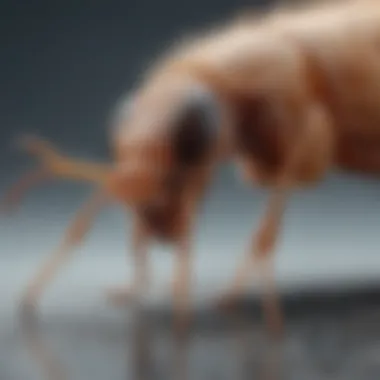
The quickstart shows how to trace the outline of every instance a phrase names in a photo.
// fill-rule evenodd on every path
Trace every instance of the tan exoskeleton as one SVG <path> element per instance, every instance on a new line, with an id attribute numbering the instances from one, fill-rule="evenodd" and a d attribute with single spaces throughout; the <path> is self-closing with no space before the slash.
<path id="1" fill-rule="evenodd" d="M 255 267 L 262 276 L 267 292 L 264 301 L 267 321 L 273 329 L 281 327 L 281 317 L 273 286 L 273 254 L 287 200 L 293 189 L 313 185 L 321 181 L 329 170 L 336 168 L 379 176 L 380 169 L 380 5 L 374 1 L 352 1 L 277 10 L 265 16 L 235 21 L 176 46 L 154 66 L 132 98 L 128 112 L 120 114 L 112 140 L 116 161 L 111 165 L 82 163 L 60 155 L 42 141 L 29 142 L 28 147 L 42 159 L 44 171 L 59 177 L 92 181 L 100 185 L 100 191 L 77 219 L 59 250 L 28 289 L 26 299 L 29 303 L 36 300 L 55 271 L 68 256 L 69 249 L 82 238 L 95 205 L 100 205 L 97 197 L 117 200 L 134 212 L 135 221 L 134 238 L 136 265 L 135 279 L 130 288 L 121 289 L 121 294 L 139 291 L 147 281 L 146 262 L 146 245 L 150 237 L 162 237 L 177 244 L 178 250 L 174 286 L 175 304 L 182 321 L 186 320 L 189 303 L 191 237 L 198 203 L 215 166 L 223 160 L 232 160 L 241 168 L 245 179 L 254 184 L 268 187 L 272 193 L 266 212 L 232 284 L 223 300 L 231 302 L 243 293 Z M 39 179 L 43 173 L 37 172 L 34 179 Z M 31 175 L 23 185 L 34 180 Z"/>

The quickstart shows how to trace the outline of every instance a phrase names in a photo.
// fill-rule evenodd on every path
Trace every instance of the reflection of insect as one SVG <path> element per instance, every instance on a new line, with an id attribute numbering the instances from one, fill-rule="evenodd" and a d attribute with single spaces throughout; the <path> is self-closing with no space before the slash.
<path id="1" fill-rule="evenodd" d="M 232 159 L 240 165 L 247 179 L 269 187 L 273 193 L 261 226 L 226 298 L 233 299 L 243 291 L 256 264 L 270 264 L 285 204 L 291 190 L 298 186 L 310 186 L 320 181 L 329 169 L 335 167 L 377 175 L 380 171 L 380 6 L 370 0 L 321 5 L 313 8 L 275 12 L 264 17 L 235 22 L 177 47 L 154 67 L 133 97 L 126 113 L 121 112 L 116 120 L 113 141 L 115 164 L 109 166 L 78 162 L 57 154 L 49 145 L 39 140 L 28 141 L 28 147 L 42 159 L 44 171 L 59 177 L 93 181 L 101 187 L 101 199 L 112 198 L 130 206 L 136 217 L 134 239 L 135 245 L 136 273 L 132 291 L 139 291 L 147 279 L 145 250 L 148 237 L 161 237 L 176 243 L 179 249 L 174 284 L 174 299 L 178 315 L 187 316 L 190 263 L 190 239 L 196 207 L 214 167 L 222 159 Z M 94 204 L 100 203 L 93 199 L 76 222 L 61 248 L 27 291 L 26 300 L 34 302 L 60 264 L 67 257 L 70 247 L 79 242 L 87 227 Z M 274 328 L 280 320 L 276 302 L 269 296 L 264 298 L 266 314 Z M 263 279 L 271 279 L 273 265 L 266 265 L 259 272 L 265 275 Z"/>

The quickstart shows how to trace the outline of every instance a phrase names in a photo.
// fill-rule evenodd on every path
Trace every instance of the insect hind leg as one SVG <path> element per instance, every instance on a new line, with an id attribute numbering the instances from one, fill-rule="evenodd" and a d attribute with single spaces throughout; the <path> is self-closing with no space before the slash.
<path id="1" fill-rule="evenodd" d="M 230 287 L 220 300 L 219 305 L 225 309 L 236 305 L 237 300 L 246 292 L 252 276 L 256 275 L 259 281 L 264 317 L 270 331 L 276 335 L 281 335 L 283 328 L 283 317 L 280 302 L 278 296 L 275 282 L 274 269 L 275 247 L 278 237 L 281 224 L 282 215 L 287 197 L 285 193 L 275 193 L 269 205 L 268 212 L 257 234 L 253 234 L 252 239 L 252 243 L 236 272 L 232 283 Z"/>

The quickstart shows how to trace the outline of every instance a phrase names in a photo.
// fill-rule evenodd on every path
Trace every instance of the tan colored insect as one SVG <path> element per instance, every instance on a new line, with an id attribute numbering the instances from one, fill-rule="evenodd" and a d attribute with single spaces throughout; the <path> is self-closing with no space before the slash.
<path id="1" fill-rule="evenodd" d="M 259 268 L 269 292 L 263 299 L 267 319 L 272 329 L 281 326 L 281 315 L 272 288 L 273 254 L 287 200 L 295 187 L 314 186 L 333 167 L 377 176 L 380 172 L 380 2 L 362 0 L 274 11 L 265 16 L 235 21 L 176 46 L 147 73 L 140 87 L 121 108 L 114 121 L 113 143 L 114 163 L 105 165 L 77 161 L 58 153 L 47 143 L 37 139 L 27 141 L 27 149 L 41 159 L 42 167 L 22 183 L 24 187 L 44 174 L 70 179 L 86 180 L 97 184 L 100 189 L 79 214 L 58 250 L 27 289 L 25 302 L 34 304 L 55 272 L 69 256 L 74 245 L 79 243 L 86 231 L 96 209 L 103 200 L 115 200 L 132 210 L 135 220 L 133 240 L 136 269 L 133 283 L 120 290 L 120 295 L 142 291 L 148 282 L 146 246 L 152 238 L 165 239 L 177 245 L 173 292 L 178 323 L 186 321 L 189 309 L 191 239 L 197 208 L 215 167 L 223 160 L 233 160 L 241 168 L 245 179 L 257 185 L 267 186 L 272 193 L 266 213 L 230 288 L 223 300 L 234 300 L 244 291 L 255 268 Z"/>

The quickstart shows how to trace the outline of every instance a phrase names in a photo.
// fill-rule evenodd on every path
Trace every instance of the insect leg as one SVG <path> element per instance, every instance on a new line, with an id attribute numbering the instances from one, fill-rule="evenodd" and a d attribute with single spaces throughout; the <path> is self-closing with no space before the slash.
<path id="1" fill-rule="evenodd" d="M 276 241 L 278 237 L 285 208 L 289 194 L 297 182 L 297 171 L 304 159 L 312 158 L 318 169 L 316 178 L 320 179 L 330 166 L 331 153 L 329 119 L 325 110 L 320 104 L 312 102 L 301 109 L 300 118 L 294 122 L 301 127 L 292 148 L 285 159 L 283 168 L 274 188 L 266 215 L 258 232 L 254 237 L 253 245 L 239 268 L 235 277 L 233 285 L 226 298 L 228 304 L 244 291 L 249 281 L 252 272 L 255 268 L 263 281 L 263 305 L 266 319 L 269 325 L 270 330 L 277 332 L 281 329 L 282 317 L 276 295 L 274 283 L 273 254 Z"/>
<path id="2" fill-rule="evenodd" d="M 123 305 L 130 297 L 141 296 L 147 289 L 149 285 L 150 275 L 148 261 L 148 245 L 149 239 L 147 231 L 139 220 L 135 220 L 133 227 L 132 240 L 132 252 L 134 265 L 133 279 L 131 285 L 123 285 L 119 287 L 110 289 L 107 293 L 107 297 L 110 301 L 112 303 L 118 306 Z"/>
<path id="3" fill-rule="evenodd" d="M 267 214 L 257 234 L 254 234 L 252 244 L 237 271 L 231 288 L 222 300 L 222 306 L 231 305 L 244 291 L 251 278 L 253 272 L 260 276 L 264 292 L 263 297 L 263 306 L 266 320 L 270 330 L 278 332 L 281 330 L 282 318 L 275 290 L 274 273 L 274 267 L 273 262 L 275 245 L 278 238 L 279 232 L 287 198 L 286 194 L 281 192 L 274 193 L 270 202 Z"/>
<path id="4" fill-rule="evenodd" d="M 176 326 L 175 327 L 176 331 L 181 335 L 186 332 L 186 329 L 189 321 L 190 307 L 190 293 L 189 295 L 190 288 L 191 266 L 191 254 L 188 242 L 189 238 L 185 238 L 180 244 L 175 259 L 176 260 L 174 268 L 173 289 L 173 295 L 175 319 Z"/>
<path id="5" fill-rule="evenodd" d="M 30 307 L 34 307 L 48 284 L 57 272 L 72 255 L 75 247 L 81 243 L 85 235 L 88 231 L 96 215 L 107 199 L 103 191 L 96 191 L 85 204 L 76 216 L 72 223 L 67 230 L 64 238 L 52 255 L 44 264 L 27 288 L 23 298 L 23 306 Z"/>
<path id="6" fill-rule="evenodd" d="M 210 168 L 205 168 L 195 175 L 183 197 L 183 208 L 182 219 L 178 221 L 181 225 L 181 233 L 177 245 L 177 250 L 175 258 L 173 285 L 174 317 L 175 321 L 175 330 L 181 340 L 186 338 L 186 334 L 190 319 L 190 296 L 191 276 L 192 234 L 194 227 L 197 205 L 200 198 L 204 190 L 210 174 Z"/>

